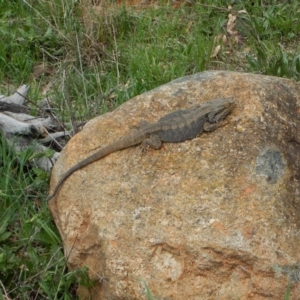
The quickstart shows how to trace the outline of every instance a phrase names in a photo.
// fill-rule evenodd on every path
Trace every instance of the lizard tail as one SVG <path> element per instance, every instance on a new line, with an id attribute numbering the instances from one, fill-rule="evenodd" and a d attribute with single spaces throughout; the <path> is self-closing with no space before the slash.
<path id="1" fill-rule="evenodd" d="M 140 135 L 135 134 L 131 134 L 126 136 L 113 143 L 108 145 L 91 155 L 81 161 L 72 167 L 65 173 L 62 175 L 54 189 L 53 193 L 47 197 L 47 201 L 48 201 L 54 197 L 57 193 L 66 179 L 75 172 L 84 167 L 104 157 L 113 152 L 124 149 L 129 147 L 140 143 L 143 139 L 144 138 Z"/>

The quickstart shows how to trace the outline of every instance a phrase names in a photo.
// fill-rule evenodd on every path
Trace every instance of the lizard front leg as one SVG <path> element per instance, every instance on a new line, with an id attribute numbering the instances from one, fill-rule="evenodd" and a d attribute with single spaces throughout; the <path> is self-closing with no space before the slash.
<path id="1" fill-rule="evenodd" d="M 220 121 L 216 123 L 205 122 L 203 126 L 203 131 L 208 132 L 213 131 L 220 127 L 224 126 L 229 122 L 227 121 L 224 120 Z"/>

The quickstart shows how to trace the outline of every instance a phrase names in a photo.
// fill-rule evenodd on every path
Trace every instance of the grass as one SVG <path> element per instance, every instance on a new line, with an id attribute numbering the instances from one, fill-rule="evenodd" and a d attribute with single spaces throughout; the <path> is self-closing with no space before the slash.
<path id="1" fill-rule="evenodd" d="M 232 10 L 228 9 L 228 1 L 205 1 L 205 5 L 196 0 L 194 5 L 173 5 L 160 2 L 143 9 L 114 5 L 113 1 L 107 0 L 104 14 L 98 7 L 92 7 L 88 1 L 62 0 L 45 1 L 39 0 L 0 0 L 0 93 L 7 94 L 23 83 L 30 84 L 31 88 L 29 98 L 35 102 L 47 94 L 53 102 L 54 112 L 66 124 L 71 120 L 87 120 L 99 114 L 112 110 L 122 103 L 135 96 L 179 77 L 210 69 L 238 70 L 285 77 L 300 81 L 300 8 L 297 0 L 285 1 L 237 1 Z M 0 281 L 0 299 L 5 296 L 9 299 L 75 299 L 75 288 L 80 284 L 90 285 L 85 268 L 68 272 L 61 241 L 45 202 L 48 186 L 49 175 L 29 165 L 33 154 L 31 149 L 15 154 L 2 137 L 0 143 Z M 230 35 L 228 26 L 229 13 L 237 16 Z"/>
<path id="2" fill-rule="evenodd" d="M 1 175 L 0 186 L 1 209 L 0 232 L 0 299 L 4 299 L 4 294 L 9 299 L 74 299 L 74 282 L 80 280 L 84 282 L 86 274 L 84 268 L 67 274 L 63 251 L 60 238 L 44 199 L 48 188 L 47 180 L 49 176 L 44 172 L 29 165 L 34 153 L 31 148 L 16 154 L 6 142 L 4 138 L 0 136 L 0 171 Z"/>

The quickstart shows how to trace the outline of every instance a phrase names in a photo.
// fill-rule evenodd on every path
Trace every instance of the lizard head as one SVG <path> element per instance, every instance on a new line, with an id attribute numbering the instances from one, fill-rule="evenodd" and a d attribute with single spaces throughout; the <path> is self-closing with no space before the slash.
<path id="1" fill-rule="evenodd" d="M 217 99 L 208 102 L 212 104 L 211 105 L 210 110 L 208 115 L 208 119 L 210 123 L 214 123 L 224 119 L 229 114 L 230 114 L 236 105 L 233 99 L 225 98 L 219 98 L 221 99 Z"/>

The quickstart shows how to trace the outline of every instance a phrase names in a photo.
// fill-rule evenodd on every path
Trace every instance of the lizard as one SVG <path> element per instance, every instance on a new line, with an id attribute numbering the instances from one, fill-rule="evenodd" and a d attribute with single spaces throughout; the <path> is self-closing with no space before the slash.
<path id="1" fill-rule="evenodd" d="M 183 142 L 187 140 L 194 139 L 204 131 L 212 131 L 227 123 L 224 119 L 229 115 L 235 106 L 234 100 L 226 98 L 219 98 L 208 101 L 201 105 L 198 104 L 187 109 L 180 109 L 172 112 L 160 118 L 157 122 L 150 124 L 145 124 L 138 129 L 136 129 L 113 142 L 105 146 L 76 164 L 64 173 L 56 185 L 52 194 L 48 196 L 47 200 L 49 200 L 55 196 L 67 178 L 75 172 L 84 167 L 112 153 L 138 144 L 142 144 L 142 146 L 149 146 L 155 149 L 159 149 L 163 142 L 176 143 Z"/>

